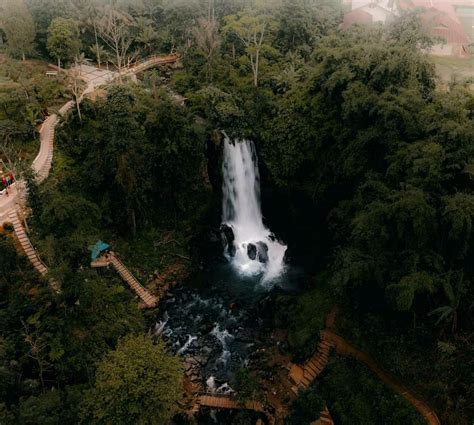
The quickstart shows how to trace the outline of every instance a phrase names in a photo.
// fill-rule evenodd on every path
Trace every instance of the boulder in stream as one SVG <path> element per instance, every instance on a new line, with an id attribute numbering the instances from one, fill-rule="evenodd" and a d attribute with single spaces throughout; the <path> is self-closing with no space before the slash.
<path id="1" fill-rule="evenodd" d="M 263 242 L 260 241 L 256 243 L 257 249 L 257 255 L 258 261 L 262 263 L 266 263 L 268 260 L 268 245 Z"/>
<path id="2" fill-rule="evenodd" d="M 235 236 L 232 227 L 226 224 L 222 224 L 220 228 L 223 244 L 227 249 L 228 254 L 232 257 L 235 256 L 236 248 L 234 244 Z"/>
<path id="3" fill-rule="evenodd" d="M 257 256 L 257 247 L 255 244 L 251 243 L 250 242 L 247 246 L 247 255 L 251 260 L 255 260 Z"/>
<path id="4" fill-rule="evenodd" d="M 228 245 L 233 244 L 233 243 L 235 239 L 234 233 L 232 227 L 226 224 L 222 224 L 220 228 L 220 230 L 224 237 L 226 242 Z"/>

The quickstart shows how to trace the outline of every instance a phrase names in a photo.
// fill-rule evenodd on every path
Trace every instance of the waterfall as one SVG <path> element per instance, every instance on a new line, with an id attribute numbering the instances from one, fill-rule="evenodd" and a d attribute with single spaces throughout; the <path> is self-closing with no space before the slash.
<path id="1" fill-rule="evenodd" d="M 278 276 L 284 268 L 284 257 L 286 250 L 286 245 L 277 240 L 275 236 L 264 226 L 262 216 L 260 204 L 260 181 L 256 151 L 253 142 L 248 140 L 232 141 L 225 135 L 224 144 L 223 177 L 223 206 L 222 229 L 226 242 L 226 254 L 239 272 L 248 275 L 263 274 L 263 280 L 269 280 Z"/>

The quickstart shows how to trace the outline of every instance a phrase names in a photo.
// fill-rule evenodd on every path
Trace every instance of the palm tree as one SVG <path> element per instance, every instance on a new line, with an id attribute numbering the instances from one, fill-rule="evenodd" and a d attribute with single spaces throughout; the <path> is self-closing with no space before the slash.
<path id="1" fill-rule="evenodd" d="M 91 28 L 93 32 L 94 36 L 94 40 L 95 48 L 93 52 L 96 57 L 97 62 L 100 68 L 101 64 L 101 55 L 103 50 L 99 44 L 98 39 L 98 16 L 100 16 L 99 10 L 95 4 L 90 0 L 77 0 L 74 2 L 72 2 L 75 10 L 76 17 L 78 21 L 81 28 L 81 32 L 84 32 L 87 28 Z"/>
<path id="2" fill-rule="evenodd" d="M 437 308 L 430 312 L 429 315 L 437 315 L 439 316 L 436 324 L 443 322 L 451 323 L 451 331 L 453 335 L 456 331 L 458 320 L 458 311 L 461 298 L 465 295 L 466 289 L 464 282 L 464 274 L 461 272 L 459 279 L 454 286 L 447 280 L 443 286 L 444 292 L 448 300 L 448 304 Z"/>

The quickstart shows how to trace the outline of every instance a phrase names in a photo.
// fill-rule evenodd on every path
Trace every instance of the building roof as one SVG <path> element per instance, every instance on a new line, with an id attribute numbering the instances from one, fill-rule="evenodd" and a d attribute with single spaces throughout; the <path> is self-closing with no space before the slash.
<path id="1" fill-rule="evenodd" d="M 352 25 L 357 24 L 368 24 L 373 22 L 372 15 L 365 11 L 360 9 L 356 9 L 349 12 L 344 15 L 343 24 L 342 22 L 341 29 L 345 30 Z"/>
<path id="2" fill-rule="evenodd" d="M 411 10 L 424 7 L 425 11 L 422 15 L 422 21 L 429 34 L 433 36 L 445 39 L 447 43 L 462 44 L 469 44 L 470 40 L 466 33 L 462 24 L 456 13 L 455 9 L 452 2 L 445 0 L 402 0 L 398 3 L 400 8 L 406 10 Z M 465 0 L 456 0 L 460 2 Z"/>

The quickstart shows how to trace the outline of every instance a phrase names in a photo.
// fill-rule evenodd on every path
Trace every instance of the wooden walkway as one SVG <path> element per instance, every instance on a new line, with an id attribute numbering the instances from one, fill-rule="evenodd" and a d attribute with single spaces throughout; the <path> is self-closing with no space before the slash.
<path id="1" fill-rule="evenodd" d="M 340 336 L 327 329 L 321 331 L 321 339 L 330 343 L 334 346 L 337 353 L 346 356 L 351 356 L 366 364 L 369 369 L 382 381 L 396 392 L 406 399 L 409 403 L 413 405 L 424 418 L 428 425 L 439 425 L 441 424 L 435 412 L 411 390 L 386 371 L 371 357 L 367 354 L 359 350 L 347 342 Z"/>
<path id="2" fill-rule="evenodd" d="M 41 260 L 35 249 L 33 247 L 21 223 L 16 210 L 10 210 L 8 213 L 9 220 L 10 220 L 14 228 L 15 233 L 19 241 L 21 246 L 27 257 L 33 266 L 42 276 L 46 275 L 48 270 L 44 263 Z"/>
<path id="3" fill-rule="evenodd" d="M 154 55 L 148 57 L 142 61 L 136 64 L 132 67 L 123 72 L 123 76 L 131 75 L 135 75 L 145 71 L 146 70 L 158 65 L 162 65 L 166 64 L 175 63 L 180 59 L 180 56 L 176 54 L 172 54 L 164 56 L 158 56 Z"/>
<path id="4" fill-rule="evenodd" d="M 317 420 L 311 423 L 311 425 L 334 425 L 334 422 L 330 413 L 326 406 L 321 412 L 320 414 L 320 418 Z"/>
<path id="5" fill-rule="evenodd" d="M 310 359 L 302 366 L 292 364 L 290 367 L 289 377 L 291 382 L 295 384 L 292 388 L 292 391 L 297 395 L 300 389 L 307 389 L 325 368 L 327 364 L 331 348 L 334 346 L 332 342 L 328 341 L 323 338 L 322 337 L 317 349 Z"/>
<path id="6" fill-rule="evenodd" d="M 158 302 L 158 298 L 153 295 L 145 288 L 139 282 L 113 252 L 101 256 L 96 260 L 91 263 L 91 267 L 95 268 L 104 267 L 111 265 L 115 268 L 122 278 L 132 289 L 141 300 L 144 308 L 153 308 L 157 306 Z"/>
<path id="7" fill-rule="evenodd" d="M 48 272 L 47 266 L 43 263 L 28 237 L 15 209 L 11 209 L 13 210 L 8 211 L 8 216 L 9 220 L 13 226 L 15 234 L 20 244 L 22 249 L 25 253 L 28 259 L 38 273 L 45 277 Z M 53 279 L 50 279 L 49 282 L 50 287 L 57 293 L 60 293 L 61 291 L 59 283 Z"/>
<path id="8" fill-rule="evenodd" d="M 200 406 L 204 406 L 212 408 L 225 409 L 242 409 L 242 408 L 262 413 L 265 413 L 265 409 L 262 403 L 253 400 L 245 402 L 244 404 L 239 404 L 234 398 L 227 396 L 220 396 L 216 395 L 206 394 L 198 397 L 196 401 Z"/>
<path id="9" fill-rule="evenodd" d="M 275 418 L 267 412 L 264 406 L 260 401 L 250 400 L 240 404 L 234 397 L 226 395 L 208 394 L 204 394 L 197 397 L 194 401 L 192 409 L 190 412 L 191 416 L 198 412 L 201 407 L 207 407 L 215 409 L 244 409 L 253 411 L 264 414 L 267 418 L 267 422 L 271 425 L 275 424 Z"/>
<path id="10" fill-rule="evenodd" d="M 295 384 L 291 390 L 296 394 L 302 389 L 307 389 L 323 370 L 327 364 L 331 348 L 334 348 L 338 354 L 345 356 L 351 356 L 366 364 L 368 367 L 378 378 L 413 405 L 424 418 L 428 425 L 440 425 L 440 422 L 435 412 L 419 397 L 407 387 L 386 371 L 370 356 L 351 345 L 340 336 L 328 329 L 320 331 L 320 336 L 321 340 L 318 345 L 318 348 L 311 358 L 302 366 L 294 364 L 290 365 L 289 379 Z M 320 424 L 329 423 L 323 420 L 329 420 L 323 410 L 321 414 Z"/>

